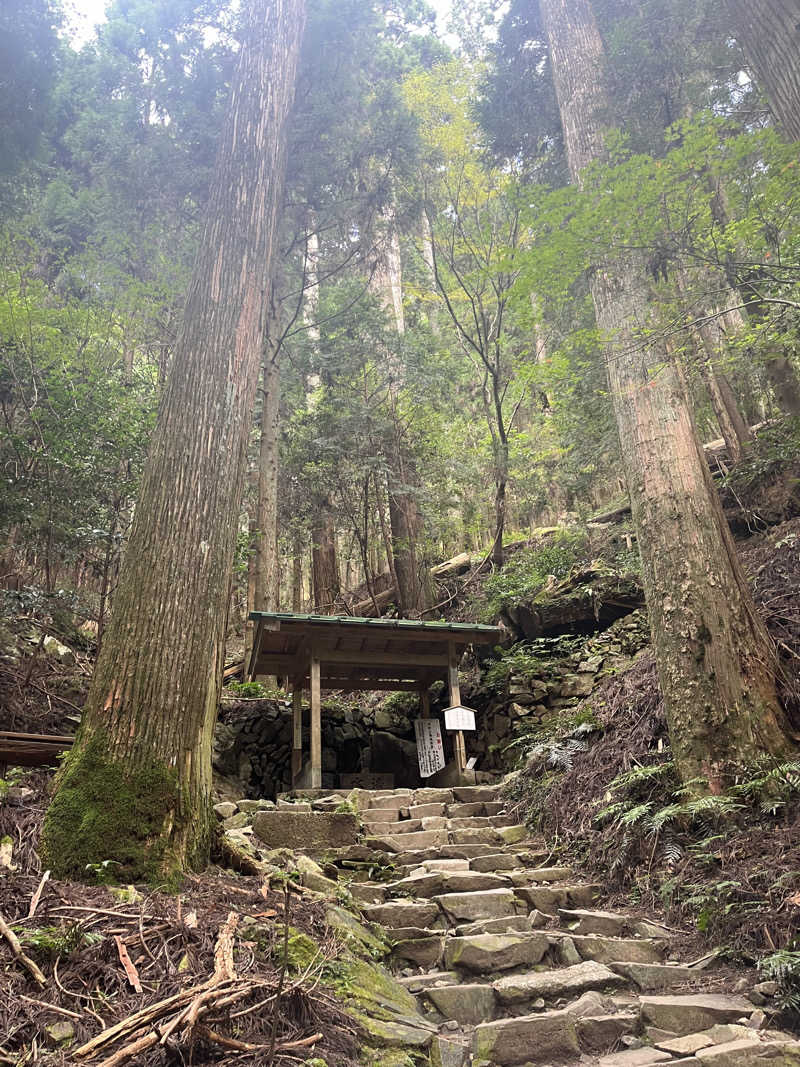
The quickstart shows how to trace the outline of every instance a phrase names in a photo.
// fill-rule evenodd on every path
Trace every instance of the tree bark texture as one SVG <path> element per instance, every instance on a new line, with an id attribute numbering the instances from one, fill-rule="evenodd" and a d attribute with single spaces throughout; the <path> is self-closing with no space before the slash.
<path id="1" fill-rule="evenodd" d="M 606 339 L 605 358 L 639 548 L 659 679 L 664 698 L 674 758 L 683 781 L 706 779 L 710 790 L 718 792 L 737 770 L 765 754 L 784 756 L 792 750 L 786 718 L 777 698 L 775 679 L 777 664 L 773 647 L 755 608 L 715 491 L 697 435 L 685 385 L 673 362 L 647 338 L 649 285 L 643 261 L 638 254 L 625 253 L 594 266 L 591 287 L 598 325 Z M 604 85 L 605 63 L 600 35 L 588 0 L 540 0 L 542 19 L 548 37 L 572 180 L 579 184 L 586 165 L 605 156 L 604 135 L 610 110 Z"/>
<path id="2" fill-rule="evenodd" d="M 312 575 L 314 610 L 317 614 L 333 614 L 340 594 L 340 583 L 336 542 L 336 533 L 331 502 L 328 498 L 323 498 L 315 512 L 312 524 Z"/>
<path id="3" fill-rule="evenodd" d="M 727 6 L 734 35 L 740 44 L 757 82 L 763 89 L 775 118 L 791 141 L 800 140 L 800 11 L 796 0 L 728 0 Z"/>
<path id="4" fill-rule="evenodd" d="M 111 618 L 90 690 L 78 738 L 60 775 L 42 835 L 47 864 L 60 876 L 86 877 L 86 863 L 113 860 L 115 880 L 164 879 L 207 862 L 211 832 L 211 745 L 221 679 L 230 584 L 246 464 L 247 442 L 263 344 L 271 260 L 285 173 L 285 125 L 293 100 L 298 53 L 304 24 L 304 0 L 252 0 L 246 15 L 244 34 L 213 178 L 208 207 L 171 368 L 149 454 Z"/>
<path id="5" fill-rule="evenodd" d="M 275 336 L 268 328 L 267 342 L 264 349 L 262 388 L 263 393 L 259 440 L 258 486 L 256 519 L 257 533 L 255 546 L 256 566 L 254 597 L 254 609 L 258 611 L 277 611 L 279 607 L 280 571 L 277 537 L 278 533 L 278 503 L 280 372 Z M 271 315 L 271 322 L 277 329 L 277 318 Z"/>
<path id="6" fill-rule="evenodd" d="M 392 553 L 397 581 L 398 606 L 402 617 L 418 617 L 433 601 L 433 591 L 429 578 L 429 568 L 424 556 L 424 523 L 418 500 L 421 485 L 414 458 L 405 438 L 405 428 L 400 408 L 403 383 L 403 368 L 396 359 L 388 359 L 389 391 L 393 437 L 387 454 L 389 515 L 392 534 Z M 402 335 L 405 327 L 402 294 L 402 269 L 400 243 L 393 210 L 384 211 L 384 230 L 376 244 L 371 284 L 387 311 L 392 315 L 398 334 Z"/>

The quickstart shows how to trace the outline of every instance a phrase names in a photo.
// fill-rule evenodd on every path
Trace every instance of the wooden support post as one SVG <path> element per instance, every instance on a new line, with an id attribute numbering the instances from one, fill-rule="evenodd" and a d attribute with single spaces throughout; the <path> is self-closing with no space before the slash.
<path id="1" fill-rule="evenodd" d="M 449 656 L 448 679 L 450 706 L 455 707 L 461 705 L 460 685 L 459 681 L 458 668 L 459 658 L 454 641 L 449 641 Z M 466 766 L 466 751 L 463 731 L 457 731 L 454 740 L 455 757 L 459 773 L 463 773 Z"/>
<path id="2" fill-rule="evenodd" d="M 430 692 L 427 688 L 420 691 L 421 718 L 426 719 L 430 718 Z"/>
<path id="3" fill-rule="evenodd" d="M 312 653 L 310 668 L 311 702 L 311 788 L 321 788 L 322 768 L 321 720 L 321 676 L 320 661 L 316 653 Z"/>
<path id="4" fill-rule="evenodd" d="M 302 746 L 302 688 L 299 684 L 295 684 L 292 697 L 293 705 L 293 741 L 291 770 L 292 774 L 292 786 L 294 787 L 296 780 L 302 772 L 303 763 Z"/>

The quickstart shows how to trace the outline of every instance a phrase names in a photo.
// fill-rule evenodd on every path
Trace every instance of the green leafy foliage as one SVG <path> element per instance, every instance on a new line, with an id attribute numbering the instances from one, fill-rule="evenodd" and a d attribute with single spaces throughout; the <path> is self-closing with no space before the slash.
<path id="1" fill-rule="evenodd" d="M 588 543 L 585 533 L 579 529 L 563 528 L 554 532 L 545 544 L 535 548 L 516 551 L 508 560 L 504 567 L 490 576 L 483 585 L 481 610 L 484 618 L 493 620 L 508 604 L 516 604 L 535 599 L 541 592 L 550 577 L 561 579 L 567 577 L 574 567 L 585 558 Z"/>

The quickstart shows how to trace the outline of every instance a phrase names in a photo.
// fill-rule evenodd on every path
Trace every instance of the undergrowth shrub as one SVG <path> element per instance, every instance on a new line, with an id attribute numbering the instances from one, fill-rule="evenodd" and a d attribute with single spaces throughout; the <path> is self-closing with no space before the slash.
<path id="1" fill-rule="evenodd" d="M 517 552 L 508 559 L 503 568 L 488 577 L 483 586 L 480 602 L 474 606 L 484 619 L 492 620 L 508 605 L 530 600 L 541 591 L 550 576 L 560 579 L 567 577 L 576 565 L 587 558 L 589 543 L 587 532 L 579 528 L 565 528 L 555 532 L 547 543 L 538 547 Z"/>

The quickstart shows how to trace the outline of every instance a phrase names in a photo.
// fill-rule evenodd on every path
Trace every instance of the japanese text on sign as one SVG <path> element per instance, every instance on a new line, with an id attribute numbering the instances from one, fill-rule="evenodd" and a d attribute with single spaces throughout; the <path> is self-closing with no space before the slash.
<path id="1" fill-rule="evenodd" d="M 420 776 L 423 778 L 427 778 L 444 768 L 445 764 L 440 724 L 437 719 L 423 719 L 419 718 L 414 721 Z"/>
<path id="2" fill-rule="evenodd" d="M 475 720 L 475 712 L 471 709 L 461 706 L 456 706 L 445 709 L 445 728 L 449 731 L 473 731 L 476 729 Z"/>

